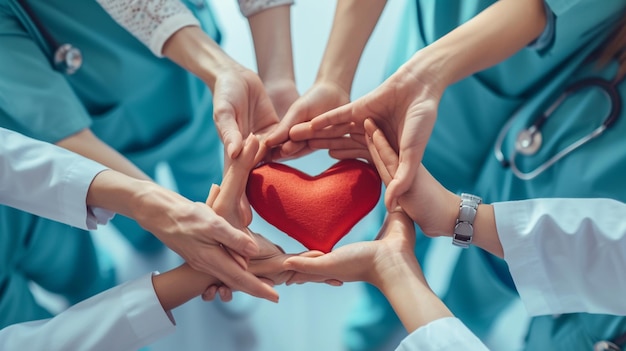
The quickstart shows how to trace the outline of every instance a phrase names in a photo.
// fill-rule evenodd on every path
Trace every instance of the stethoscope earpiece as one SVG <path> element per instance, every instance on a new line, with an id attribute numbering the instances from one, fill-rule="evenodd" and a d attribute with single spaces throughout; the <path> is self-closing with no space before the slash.
<path id="1" fill-rule="evenodd" d="M 63 44 L 57 48 L 54 54 L 54 64 L 56 69 L 66 74 L 70 75 L 75 73 L 82 65 L 83 60 L 81 51 L 77 48 L 68 43 Z"/>

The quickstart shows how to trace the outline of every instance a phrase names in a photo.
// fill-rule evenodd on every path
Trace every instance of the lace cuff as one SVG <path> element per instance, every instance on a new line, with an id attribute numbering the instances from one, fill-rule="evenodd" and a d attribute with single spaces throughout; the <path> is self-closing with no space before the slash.
<path id="1" fill-rule="evenodd" d="M 295 2 L 292 0 L 238 0 L 240 10 L 242 14 L 246 17 L 248 17 L 262 11 L 273 7 L 285 5 L 291 5 Z"/>
<path id="2" fill-rule="evenodd" d="M 158 57 L 162 57 L 162 49 L 164 44 L 171 35 L 180 29 L 187 26 L 200 26 L 200 23 L 187 7 L 180 0 L 96 0 L 110 16 L 120 25 L 133 35 L 145 45 Z"/>

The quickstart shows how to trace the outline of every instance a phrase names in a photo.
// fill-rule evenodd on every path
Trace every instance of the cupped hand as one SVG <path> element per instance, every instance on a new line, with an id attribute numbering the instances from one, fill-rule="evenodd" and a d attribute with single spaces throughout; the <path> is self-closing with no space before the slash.
<path id="1" fill-rule="evenodd" d="M 415 231 L 412 221 L 401 211 L 395 211 L 388 214 L 376 240 L 348 244 L 326 254 L 320 254 L 309 257 L 294 256 L 286 260 L 284 265 L 286 269 L 293 270 L 314 277 L 321 277 L 343 282 L 362 281 L 370 283 L 378 287 L 382 286 L 386 278 L 391 278 L 399 266 L 404 266 L 400 271 L 405 271 L 404 268 L 414 264 L 415 260 L 413 249 L 415 242 Z M 295 276 L 288 283 L 302 283 L 319 280 L 313 279 L 304 279 L 299 276 Z"/>
<path id="2" fill-rule="evenodd" d="M 438 106 L 442 92 L 430 87 L 436 85 L 430 83 L 426 77 L 417 77 L 407 69 L 400 68 L 397 72 L 370 93 L 350 103 L 315 118 L 308 123 L 294 127 L 290 132 L 290 138 L 296 142 L 322 138 L 335 138 L 341 136 L 341 132 L 350 128 L 350 123 L 361 127 L 366 118 L 372 118 L 384 132 L 393 148 L 399 152 L 399 163 L 398 168 L 389 184 L 385 196 L 385 201 L 389 209 L 393 208 L 398 197 L 409 189 L 415 178 L 417 169 L 421 162 L 424 150 L 432 131 L 436 119 Z"/>
<path id="3" fill-rule="evenodd" d="M 275 160 L 285 159 L 299 157 L 311 152 L 306 142 L 295 142 L 289 139 L 289 131 L 291 127 L 299 123 L 309 121 L 313 118 L 336 107 L 341 106 L 349 102 L 350 97 L 349 92 L 344 91 L 340 86 L 331 82 L 321 81 L 315 83 L 309 90 L 292 104 L 281 121 L 268 135 L 266 142 L 268 147 L 273 148 L 271 157 Z"/>
<path id="4" fill-rule="evenodd" d="M 458 213 L 460 200 L 458 196 L 444 188 L 427 170 L 422 164 L 416 170 L 416 175 L 407 190 L 398 199 L 398 203 L 402 208 L 420 227 L 427 236 L 440 236 L 452 233 Z M 373 120 L 367 119 L 364 124 L 368 148 L 370 152 L 372 161 L 376 167 L 385 185 L 389 184 L 394 178 L 399 166 L 399 157 L 397 153 L 389 143 L 383 132 L 377 127 Z"/>

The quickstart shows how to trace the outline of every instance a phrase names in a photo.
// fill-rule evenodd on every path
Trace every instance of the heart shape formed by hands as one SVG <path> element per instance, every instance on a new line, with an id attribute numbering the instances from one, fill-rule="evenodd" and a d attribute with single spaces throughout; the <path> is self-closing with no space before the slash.
<path id="1" fill-rule="evenodd" d="M 250 174 L 246 190 L 250 204 L 262 218 L 299 242 L 310 250 L 317 250 L 327 253 L 331 251 L 335 244 L 349 232 L 353 226 L 375 207 L 381 192 L 381 180 L 375 168 L 367 163 L 354 159 L 349 159 L 338 162 L 322 173 L 313 177 L 286 165 L 278 163 L 267 163 L 253 170 Z"/>

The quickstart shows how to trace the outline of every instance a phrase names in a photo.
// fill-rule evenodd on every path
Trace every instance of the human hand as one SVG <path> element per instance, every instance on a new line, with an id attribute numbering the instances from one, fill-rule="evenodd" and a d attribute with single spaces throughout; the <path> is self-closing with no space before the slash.
<path id="1" fill-rule="evenodd" d="M 235 227 L 245 231 L 249 236 L 253 238 L 259 249 L 257 254 L 251 257 L 247 264 L 249 272 L 257 276 L 269 285 L 276 285 L 281 284 L 294 276 L 294 272 L 286 271 L 283 266 L 283 262 L 289 257 L 294 255 L 285 254 L 284 250 L 260 235 L 252 232 L 247 227 L 251 220 L 251 214 L 242 211 L 238 201 L 244 194 L 249 173 L 253 166 L 255 155 L 259 147 L 259 140 L 251 134 L 246 140 L 241 154 L 233 162 L 226 171 L 223 183 L 221 187 L 213 185 L 206 203 L 214 209 L 217 214 L 222 216 Z M 224 285 L 219 286 L 215 285 L 208 288 L 203 295 L 204 300 L 212 300 L 218 292 L 223 301 L 229 301 L 232 297 L 232 290 L 240 290 L 224 281 Z M 326 283 L 337 285 L 337 283 L 331 280 Z M 225 249 L 236 257 L 230 250 Z"/>
<path id="2" fill-rule="evenodd" d="M 308 121 L 317 116 L 332 109 L 345 104 L 349 102 L 350 94 L 338 85 L 331 82 L 323 81 L 318 81 L 302 96 L 292 104 L 281 121 L 268 135 L 266 142 L 267 146 L 271 148 L 274 147 L 271 158 L 275 160 L 298 157 L 311 152 L 306 142 L 295 142 L 289 139 L 289 129 L 296 124 Z"/>
<path id="3" fill-rule="evenodd" d="M 415 240 L 415 231 L 412 221 L 400 210 L 389 213 L 375 241 L 358 242 L 346 245 L 326 254 L 320 252 L 312 253 L 308 257 L 296 256 L 287 259 L 284 264 L 285 268 L 310 275 L 309 277 L 295 276 L 289 280 L 288 284 L 295 283 L 299 284 L 318 280 L 302 278 L 319 277 L 326 279 L 332 279 L 343 282 L 360 281 L 368 282 L 382 289 L 390 279 L 395 277 L 394 272 L 403 271 L 416 265 L 416 260 L 413 251 Z M 418 264 L 416 274 L 423 276 Z"/>
<path id="4" fill-rule="evenodd" d="M 265 81 L 264 83 L 266 91 L 270 99 L 279 118 L 282 119 L 292 105 L 300 96 L 294 80 L 290 79 L 277 79 L 270 81 Z"/>
<path id="5" fill-rule="evenodd" d="M 237 64 L 231 64 L 224 68 L 217 74 L 213 90 L 214 102 L 214 119 L 221 138 L 224 144 L 227 158 L 227 163 L 238 156 L 243 146 L 243 136 L 254 133 L 262 137 L 270 128 L 278 123 L 279 119 L 274 109 L 272 102 L 257 74 Z"/>
<path id="6" fill-rule="evenodd" d="M 402 208 L 420 227 L 427 236 L 437 236 L 448 235 L 453 232 L 459 209 L 460 198 L 443 187 L 427 170 L 423 165 L 419 165 L 410 187 L 398 199 L 398 203 Z M 383 133 L 372 120 L 367 119 L 364 124 L 368 148 L 370 152 L 372 161 L 386 186 L 392 181 L 399 166 L 399 158 L 397 153 L 391 146 Z"/>
<path id="7" fill-rule="evenodd" d="M 338 138 L 344 135 L 347 131 L 362 130 L 364 120 L 371 117 L 384 132 L 393 148 L 399 152 L 399 165 L 386 191 L 385 202 L 388 208 L 393 208 L 399 196 L 408 190 L 416 175 L 416 171 L 421 161 L 425 147 L 432 131 L 436 119 L 438 105 L 443 90 L 432 88 L 431 80 L 425 76 L 417 77 L 407 69 L 401 68 L 375 90 L 359 99 L 315 118 L 309 122 L 294 126 L 290 131 L 290 138 L 295 141 L 300 141 Z"/>

